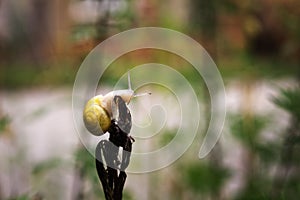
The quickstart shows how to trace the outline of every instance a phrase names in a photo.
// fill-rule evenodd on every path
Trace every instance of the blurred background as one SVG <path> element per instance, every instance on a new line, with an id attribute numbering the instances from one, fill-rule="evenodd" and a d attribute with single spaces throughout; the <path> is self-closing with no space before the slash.
<path id="1" fill-rule="evenodd" d="M 201 44 L 209 53 L 216 63 L 224 80 L 227 94 L 227 117 L 222 136 L 212 152 L 204 160 L 199 160 L 197 156 L 200 146 L 201 132 L 183 157 L 167 168 L 147 174 L 129 174 L 124 188 L 124 199 L 252 199 L 298 199 L 300 195 L 300 65 L 300 0 L 246 0 L 242 1 L 232 0 L 186 0 L 63 0 L 44 1 L 40 0 L 19 1 L 15 0 L 0 0 L 0 199 L 36 200 L 43 199 L 105 199 L 96 173 L 94 159 L 82 146 L 74 128 L 71 105 L 72 88 L 77 71 L 86 55 L 99 43 L 112 35 L 131 28 L 147 26 L 159 26 L 180 31 L 190 36 Z M 131 67 L 150 62 L 162 63 L 173 67 L 185 76 L 199 93 L 198 97 L 204 106 L 204 114 L 203 131 L 210 116 L 210 101 L 206 86 L 195 74 L 193 68 L 181 58 L 165 52 L 148 49 L 136 51 L 122 57 L 112 64 L 105 72 L 102 80 L 107 91 Z M 176 132 L 171 128 L 157 136 L 155 145 L 163 146 L 171 140 Z"/>

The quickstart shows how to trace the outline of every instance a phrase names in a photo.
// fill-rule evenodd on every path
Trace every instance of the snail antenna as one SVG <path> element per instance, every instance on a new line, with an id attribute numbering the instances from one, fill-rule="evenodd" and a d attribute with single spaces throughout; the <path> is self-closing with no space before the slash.
<path id="1" fill-rule="evenodd" d="M 134 92 L 132 97 L 138 97 L 142 96 L 151 95 L 151 92 L 147 92 L 138 94 Z M 130 73 L 129 70 L 127 76 L 128 74 L 128 90 L 131 90 L 132 92 L 131 82 Z"/>
<path id="2" fill-rule="evenodd" d="M 128 70 L 128 89 L 131 90 L 132 90 L 131 84 L 130 73 Z"/>

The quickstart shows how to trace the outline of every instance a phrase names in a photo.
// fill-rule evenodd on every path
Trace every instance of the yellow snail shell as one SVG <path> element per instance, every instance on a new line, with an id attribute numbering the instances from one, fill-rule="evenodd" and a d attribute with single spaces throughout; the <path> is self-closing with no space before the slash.
<path id="1" fill-rule="evenodd" d="M 107 131 L 111 124 L 111 119 L 108 113 L 104 108 L 102 103 L 103 99 L 103 95 L 99 95 L 90 99 L 87 103 L 85 107 L 83 116 L 84 122 L 85 125 L 89 132 L 93 134 L 98 136 L 103 134 Z"/>

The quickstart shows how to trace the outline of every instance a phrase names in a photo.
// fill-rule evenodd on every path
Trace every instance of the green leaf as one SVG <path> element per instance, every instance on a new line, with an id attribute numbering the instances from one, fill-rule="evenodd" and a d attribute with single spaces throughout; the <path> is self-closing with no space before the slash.
<path id="1" fill-rule="evenodd" d="M 279 107 L 285 110 L 291 114 L 299 120 L 300 120 L 300 92 L 299 88 L 294 88 L 296 89 L 282 89 L 279 96 L 272 99 L 274 103 L 275 104 Z"/>
<path id="2" fill-rule="evenodd" d="M 47 171 L 57 167 L 61 164 L 62 161 L 61 160 L 57 158 L 52 158 L 54 159 L 50 159 L 40 163 L 36 164 L 33 169 L 32 172 L 35 175 L 39 175 L 45 172 L 47 172 Z"/>
<path id="3" fill-rule="evenodd" d="M 2 133 L 10 122 L 10 118 L 7 116 L 3 116 L 5 117 L 1 117 L 0 120 L 0 135 Z"/>
<path id="4" fill-rule="evenodd" d="M 216 191 L 218 191 L 222 186 L 227 177 L 229 177 L 229 171 L 222 167 L 218 166 L 211 165 L 207 163 L 202 163 L 198 162 L 196 163 L 191 163 L 186 169 L 183 173 L 184 173 L 184 177 L 183 178 L 184 180 L 187 184 L 190 189 L 197 193 L 210 193 Z"/>
<path id="5" fill-rule="evenodd" d="M 258 116 L 256 115 L 252 116 L 236 115 L 231 117 L 232 119 L 231 130 L 233 135 L 239 140 L 250 148 L 255 148 L 255 145 L 258 141 L 258 137 L 264 128 L 265 128 L 268 121 L 266 117 L 262 116 Z"/>

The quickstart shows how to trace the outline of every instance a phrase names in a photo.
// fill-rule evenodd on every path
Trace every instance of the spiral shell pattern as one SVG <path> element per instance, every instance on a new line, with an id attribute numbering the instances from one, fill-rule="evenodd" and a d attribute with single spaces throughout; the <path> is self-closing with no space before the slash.
<path id="1" fill-rule="evenodd" d="M 103 134 L 107 131 L 111 124 L 111 120 L 110 117 L 102 104 L 103 98 L 101 94 L 90 99 L 87 103 L 84 109 L 83 116 L 83 118 L 85 126 L 88 130 L 88 131 L 94 135 L 98 136 Z"/>

